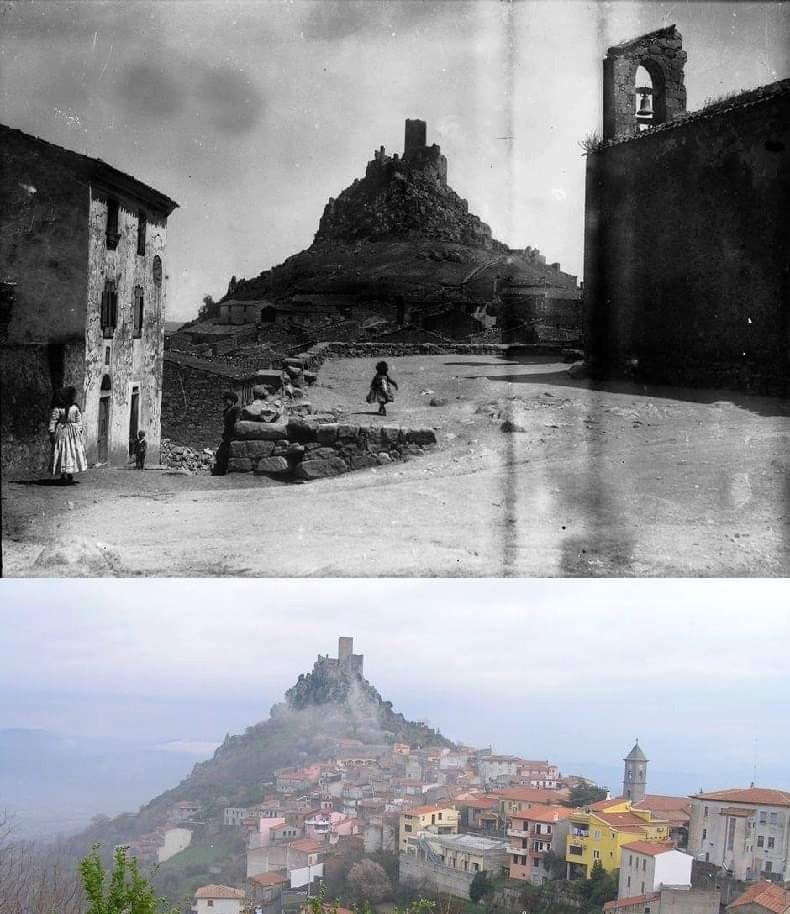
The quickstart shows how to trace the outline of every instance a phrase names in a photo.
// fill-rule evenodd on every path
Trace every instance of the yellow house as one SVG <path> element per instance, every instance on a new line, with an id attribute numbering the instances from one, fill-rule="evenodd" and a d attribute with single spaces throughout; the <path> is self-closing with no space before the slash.
<path id="1" fill-rule="evenodd" d="M 589 878 L 595 861 L 599 861 L 605 870 L 609 872 L 619 868 L 621 860 L 621 849 L 623 845 L 635 840 L 663 841 L 669 839 L 670 823 L 655 816 L 650 810 L 633 807 L 630 801 L 620 797 L 595 803 L 590 807 L 577 810 L 569 817 L 570 829 L 566 842 L 566 860 L 569 879 L 581 876 Z"/>
<path id="2" fill-rule="evenodd" d="M 423 831 L 440 835 L 457 834 L 459 814 L 455 806 L 438 804 L 412 808 L 402 813 L 400 817 L 399 848 L 401 852 L 410 852 L 409 837 Z"/>

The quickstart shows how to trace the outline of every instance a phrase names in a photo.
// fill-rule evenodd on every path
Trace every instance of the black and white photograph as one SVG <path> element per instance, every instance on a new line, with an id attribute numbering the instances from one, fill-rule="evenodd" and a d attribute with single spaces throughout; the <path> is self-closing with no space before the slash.
<path id="1" fill-rule="evenodd" d="M 269 0 L 265 2 L 20 2 L 2 2 L 2 221 L 0 241 L 0 354 L 2 358 L 3 575 L 14 577 L 781 577 L 788 573 L 789 314 L 788 135 L 790 12 L 784 3 L 497 2 L 493 0 Z"/>

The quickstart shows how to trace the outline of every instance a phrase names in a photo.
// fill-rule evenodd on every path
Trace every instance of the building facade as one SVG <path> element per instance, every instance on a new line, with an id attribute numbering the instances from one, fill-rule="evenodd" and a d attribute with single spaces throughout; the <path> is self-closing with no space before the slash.
<path id="1" fill-rule="evenodd" d="M 638 841 L 622 845 L 619 877 L 618 896 L 621 899 L 658 891 L 664 886 L 690 888 L 693 857 L 673 848 L 666 843 Z"/>
<path id="2" fill-rule="evenodd" d="M 524 812 L 513 816 L 509 820 L 507 833 L 510 840 L 508 851 L 510 856 L 509 871 L 510 878 L 530 882 L 535 885 L 541 885 L 552 876 L 544 864 L 545 854 L 550 851 L 560 857 L 564 857 L 569 826 L 569 818 L 573 811 L 568 808 L 556 806 L 535 806 Z"/>
<path id="3" fill-rule="evenodd" d="M 685 112 L 684 54 L 680 32 L 672 25 L 610 49 L 604 67 L 604 138 L 588 151 L 586 169 L 584 323 L 584 350 L 596 378 L 635 370 L 646 381 L 684 385 L 731 386 L 786 395 L 790 366 L 790 240 L 786 213 L 790 182 L 790 80 L 784 80 L 715 102 L 696 112 Z M 652 86 L 635 84 L 640 66 Z"/>
<path id="4" fill-rule="evenodd" d="M 166 293 L 166 220 L 177 204 L 165 195 L 101 161 L 78 154 L 0 124 L 0 208 L 3 214 L 0 254 L 0 338 L 4 406 L 2 418 L 3 466 L 7 469 L 43 469 L 48 459 L 47 423 L 53 391 L 64 386 L 76 387 L 83 417 L 88 464 L 126 465 L 130 456 L 130 443 L 141 429 L 147 434 L 149 461 L 158 463 Z"/>
<path id="5" fill-rule="evenodd" d="M 698 794 L 691 797 L 691 817 L 689 829 L 689 851 L 693 856 L 719 866 L 740 880 L 755 881 L 764 878 L 790 881 L 790 792 L 774 789 L 753 787 Z"/>

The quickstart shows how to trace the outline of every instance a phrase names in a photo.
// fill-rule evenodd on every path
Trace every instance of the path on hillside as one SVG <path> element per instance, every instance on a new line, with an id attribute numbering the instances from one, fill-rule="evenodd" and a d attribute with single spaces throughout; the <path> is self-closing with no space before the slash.
<path id="1" fill-rule="evenodd" d="M 406 462 L 294 487 L 244 475 L 215 478 L 120 470 L 91 470 L 74 489 L 5 483 L 3 509 L 5 574 L 338 576 L 783 575 L 790 573 L 789 459 L 790 407 L 783 401 L 622 385 L 599 391 L 567 377 L 566 366 L 538 358 L 523 364 L 488 356 L 442 356 L 391 359 L 391 370 L 401 389 L 385 423 L 436 427 L 440 446 L 432 452 Z M 310 397 L 317 408 L 342 408 L 351 421 L 377 422 L 363 398 L 373 363 L 357 359 L 326 362 Z M 520 433 L 503 433 L 505 419 L 526 430 Z M 429 407 L 431 397 L 446 398 L 447 406 Z"/>

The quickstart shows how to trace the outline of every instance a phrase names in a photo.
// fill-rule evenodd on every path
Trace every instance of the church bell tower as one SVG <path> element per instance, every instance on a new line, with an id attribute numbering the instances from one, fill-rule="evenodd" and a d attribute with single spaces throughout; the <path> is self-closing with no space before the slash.
<path id="1" fill-rule="evenodd" d="M 644 799 L 646 792 L 646 772 L 648 760 L 640 747 L 637 739 L 633 748 L 624 759 L 624 772 L 622 796 L 633 804 L 638 804 Z"/>

